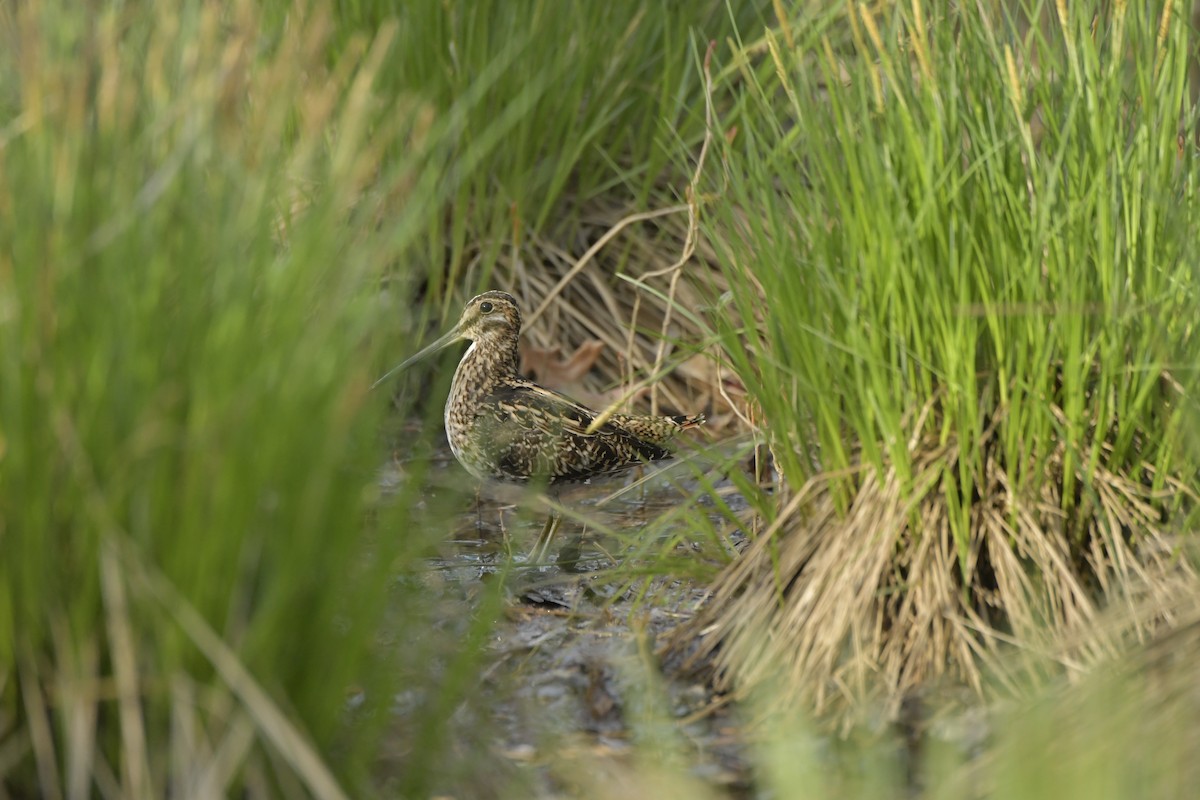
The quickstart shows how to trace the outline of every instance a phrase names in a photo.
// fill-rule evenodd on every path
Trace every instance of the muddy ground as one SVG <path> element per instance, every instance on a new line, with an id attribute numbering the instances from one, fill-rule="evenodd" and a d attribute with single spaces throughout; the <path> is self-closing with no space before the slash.
<path id="1" fill-rule="evenodd" d="M 502 783 L 544 797 L 571 795 L 584 788 L 575 783 L 598 770 L 622 770 L 639 762 L 651 740 L 658 757 L 724 796 L 751 796 L 752 776 L 736 706 L 710 688 L 704 670 L 683 672 L 663 644 L 675 628 L 690 619 L 705 597 L 704 581 L 660 573 L 663 567 L 650 562 L 634 567 L 619 553 L 648 522 L 686 499 L 687 471 L 628 475 L 571 488 L 560 497 L 563 505 L 588 517 L 592 525 L 564 518 L 545 566 L 530 565 L 526 558 L 546 519 L 524 494 L 490 486 L 472 496 L 473 482 L 444 447 L 431 451 L 428 504 L 449 503 L 459 509 L 443 542 L 419 579 L 439 610 L 431 615 L 434 630 L 468 637 L 469 621 L 500 591 L 482 661 L 473 665 L 471 700 L 457 705 L 448 724 L 470 774 L 480 768 L 498 778 L 481 787 L 478 774 L 444 784 L 446 796 L 503 794 Z M 429 688 L 417 688 L 399 693 L 394 706 L 400 728 L 391 744 L 393 764 L 403 762 L 417 744 L 407 738 L 430 706 Z M 685 534 L 676 554 L 706 561 L 710 575 L 721 564 L 710 543 L 688 542 Z M 397 460 L 380 477 L 385 490 L 403 480 L 404 460 Z M 730 532 L 728 548 L 741 546 L 740 532 Z M 623 532 L 621 542 L 599 532 L 605 528 Z M 637 487 L 614 499 L 609 495 L 636 482 Z"/>
<path id="2" fill-rule="evenodd" d="M 474 483 L 444 447 L 422 456 L 432 460 L 427 501 L 456 509 L 445 537 L 416 578 L 429 598 L 428 617 L 436 663 L 431 670 L 421 643 L 393 642 L 421 654 L 424 675 L 464 670 L 461 696 L 452 706 L 437 707 L 436 688 L 419 682 L 394 698 L 395 733 L 384 756 L 384 772 L 411 769 L 432 720 L 445 737 L 450 760 L 437 768 L 436 795 L 448 797 L 531 797 L 596 796 L 595 781 L 618 785 L 626 778 L 657 767 L 713 797 L 770 797 L 756 782 L 751 729 L 741 704 L 711 689 L 705 668 L 683 670 L 664 645 L 676 627 L 689 621 L 706 598 L 705 581 L 665 573 L 661 564 L 629 560 L 629 534 L 644 531 L 648 522 L 687 498 L 687 472 L 654 477 L 614 500 L 600 501 L 643 477 L 632 475 L 578 487 L 561 500 L 593 522 L 591 527 L 566 518 L 550 553 L 564 564 L 532 565 L 525 559 L 545 520 L 528 498 L 492 488 L 473 496 Z M 877 732 L 902 765 L 918 755 L 924 725 L 912 718 Z M 452 665 L 454 649 L 475 631 L 483 613 L 483 656 L 465 667 Z M 709 541 L 691 541 L 684 535 L 675 553 L 709 563 L 711 575 L 722 563 Z M 919 794 L 920 776 L 903 765 L 898 776 L 912 794 Z M 396 463 L 382 476 L 384 486 L 403 480 L 403 462 Z M 836 760 L 837 741 L 822 736 L 815 745 Z M 740 531 L 730 531 L 726 543 L 731 554 L 744 543 Z M 597 528 L 622 532 L 623 542 L 597 532 Z"/>

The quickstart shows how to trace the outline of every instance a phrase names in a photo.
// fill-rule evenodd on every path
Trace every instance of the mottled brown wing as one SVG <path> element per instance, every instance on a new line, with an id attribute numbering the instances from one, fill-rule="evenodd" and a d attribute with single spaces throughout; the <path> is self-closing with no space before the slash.
<path id="1" fill-rule="evenodd" d="M 596 417 L 595 413 L 567 397 L 530 383 L 519 383 L 499 388 L 483 405 L 494 419 L 479 421 L 486 428 L 491 459 L 505 480 L 523 480 L 543 477 L 550 483 L 576 482 L 621 471 L 641 463 L 670 457 L 671 452 L 657 444 L 644 441 L 608 421 L 591 434 L 586 431 Z"/>
<path id="2" fill-rule="evenodd" d="M 565 434 L 583 436 L 596 434 L 587 434 L 587 429 L 597 416 L 594 412 L 566 396 L 531 383 L 523 382 L 508 384 L 500 387 L 489 396 L 483 405 L 503 411 L 510 419 L 524 428 L 546 430 L 554 429 Z M 594 433 L 598 434 L 609 428 L 607 424 Z"/>

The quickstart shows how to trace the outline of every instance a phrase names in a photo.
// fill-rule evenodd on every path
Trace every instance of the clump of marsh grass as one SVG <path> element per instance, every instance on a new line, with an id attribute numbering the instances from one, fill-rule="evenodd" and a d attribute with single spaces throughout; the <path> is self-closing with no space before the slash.
<path id="1" fill-rule="evenodd" d="M 724 154 L 730 180 L 704 221 L 729 283 L 725 315 L 715 316 L 725 357 L 745 386 L 781 482 L 774 498 L 759 498 L 768 527 L 715 583 L 713 600 L 685 636 L 704 629 L 699 654 L 712 654 L 723 686 L 752 686 L 782 670 L 781 691 L 830 709 L 882 694 L 894 710 L 904 693 L 933 678 L 952 676 L 982 690 L 984 667 L 1008 644 L 1030 641 L 1044 629 L 1071 637 L 1095 624 L 1101 609 L 1171 596 L 1198 583 L 1187 551 L 1185 517 L 1196 496 L 1197 452 L 1185 436 L 1194 407 L 1196 272 L 1195 156 L 1176 132 L 1193 119 L 1187 92 L 1190 31 L 1170 4 L 1157 18 L 1131 3 L 1094 20 L 1064 6 L 1024 12 L 1046 23 L 1027 27 L 995 13 L 947 12 L 936 20 L 917 2 L 881 20 L 866 6 L 801 25 L 784 23 L 737 59 L 735 136 Z M 1172 622 L 1168 611 L 1136 617 L 1077 654 L 1082 664 Z"/>
<path id="2" fill-rule="evenodd" d="M 941 443 L 929 433 L 913 444 L 908 483 L 893 469 L 862 468 L 851 497 L 839 496 L 841 475 L 817 475 L 795 492 L 777 518 L 711 586 L 716 598 L 698 620 L 715 628 L 703 641 L 702 653 L 720 643 L 714 662 L 727 682 L 752 685 L 786 676 L 787 685 L 824 707 L 832 702 L 877 700 L 882 688 L 893 712 L 906 693 L 949 673 L 982 692 L 994 665 L 1011 643 L 1029 648 L 1044 638 L 1047 624 L 1060 639 L 1079 637 L 1099 624 L 1105 609 L 1114 605 L 1143 607 L 1147 598 L 1167 599 L 1197 588 L 1196 571 L 1179 553 L 1179 533 L 1163 525 L 1162 508 L 1192 489 L 1171 478 L 1160 492 L 1099 466 L 1087 478 L 1098 502 L 1071 533 L 1087 544 L 1073 547 L 1057 493 L 1064 456 L 1061 450 L 1045 461 L 1051 477 L 1040 494 L 1013 495 L 1008 472 L 991 452 L 977 477 L 983 497 L 970 506 L 971 549 L 964 565 L 954 543 L 952 511 L 941 495 L 945 470 L 957 468 L 962 454 L 954 442 Z M 1153 632 L 1172 620 L 1166 611 L 1152 615 L 1130 615 L 1127 626 L 1093 634 L 1071 657 L 1076 668 L 1119 653 L 1127 641 Z"/>

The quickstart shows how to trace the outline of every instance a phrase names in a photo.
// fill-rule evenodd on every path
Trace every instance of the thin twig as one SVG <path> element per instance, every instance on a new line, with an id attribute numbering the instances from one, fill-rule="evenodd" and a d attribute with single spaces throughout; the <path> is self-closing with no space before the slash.
<path id="1" fill-rule="evenodd" d="M 716 45 L 716 41 L 710 41 L 705 55 L 703 67 L 705 102 L 705 132 L 695 170 L 686 192 L 688 215 L 688 228 L 683 249 L 678 260 L 669 267 L 643 275 L 638 282 L 642 282 L 667 274 L 671 275 L 668 291 L 668 302 L 665 309 L 652 372 L 658 373 L 665 357 L 669 327 L 672 321 L 678 282 L 684 265 L 694 254 L 698 235 L 699 185 L 707 155 L 713 136 L 713 114 L 711 61 Z M 658 414 L 658 386 L 651 387 L 651 414 Z"/>
<path id="2" fill-rule="evenodd" d="M 615 224 L 594 244 L 584 254 L 568 273 L 559 280 L 538 306 L 528 317 L 525 323 L 527 327 L 537 320 L 571 280 L 618 234 L 625 228 L 634 223 L 667 216 L 689 210 L 687 203 L 660 209 L 628 215 Z"/>

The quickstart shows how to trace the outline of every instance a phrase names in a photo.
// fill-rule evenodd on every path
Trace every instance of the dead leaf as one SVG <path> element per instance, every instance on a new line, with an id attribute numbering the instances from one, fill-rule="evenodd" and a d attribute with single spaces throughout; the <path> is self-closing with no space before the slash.
<path id="1" fill-rule="evenodd" d="M 583 343 L 567 358 L 561 358 L 561 347 L 544 348 L 522 343 L 520 372 L 544 387 L 564 394 L 588 407 L 597 408 L 597 396 L 585 386 L 584 379 L 595 365 L 605 347 L 602 341 L 593 339 Z"/>

